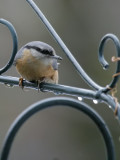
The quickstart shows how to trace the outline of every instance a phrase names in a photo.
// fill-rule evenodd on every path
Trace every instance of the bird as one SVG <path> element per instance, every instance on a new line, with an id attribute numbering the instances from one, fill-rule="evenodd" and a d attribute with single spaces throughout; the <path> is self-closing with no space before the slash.
<path id="1" fill-rule="evenodd" d="M 24 79 L 28 81 L 36 83 L 37 81 L 38 87 L 41 82 L 51 83 L 54 84 L 58 84 L 59 75 L 58 74 L 58 64 L 59 66 L 58 60 L 62 60 L 62 58 L 56 54 L 55 50 L 51 46 L 46 43 L 39 41 L 33 41 L 26 44 L 22 47 L 20 49 L 16 54 L 14 61 L 14 66 L 15 64 L 16 69 L 21 76 L 19 79 L 19 87 L 20 85 L 23 89 L 23 81 Z"/>

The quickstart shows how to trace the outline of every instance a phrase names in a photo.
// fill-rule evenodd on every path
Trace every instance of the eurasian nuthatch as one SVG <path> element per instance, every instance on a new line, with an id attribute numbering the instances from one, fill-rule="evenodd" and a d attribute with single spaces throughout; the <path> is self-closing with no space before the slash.
<path id="1" fill-rule="evenodd" d="M 17 70 L 22 77 L 22 79 L 25 79 L 32 82 L 39 82 L 37 83 L 44 82 L 58 84 L 58 65 L 57 60 L 62 60 L 62 58 L 61 57 L 56 55 L 55 50 L 49 45 L 45 43 L 38 41 L 32 41 L 34 42 L 30 42 L 23 46 L 17 53 L 15 59 L 15 65 Z"/>

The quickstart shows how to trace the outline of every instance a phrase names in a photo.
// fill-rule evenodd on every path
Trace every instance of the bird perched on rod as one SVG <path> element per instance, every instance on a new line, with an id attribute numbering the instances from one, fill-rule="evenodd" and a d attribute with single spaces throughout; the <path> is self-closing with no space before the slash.
<path id="1" fill-rule="evenodd" d="M 30 42 L 23 46 L 17 53 L 15 57 L 14 63 L 18 72 L 22 77 L 19 80 L 19 85 L 22 86 L 23 79 L 25 79 L 32 82 L 38 82 L 38 86 L 41 82 L 44 82 L 56 84 L 58 83 L 58 65 L 57 60 L 62 60 L 62 58 L 60 56 L 56 55 L 55 50 L 49 45 L 43 42 L 37 41 L 32 41 L 34 42 Z"/>

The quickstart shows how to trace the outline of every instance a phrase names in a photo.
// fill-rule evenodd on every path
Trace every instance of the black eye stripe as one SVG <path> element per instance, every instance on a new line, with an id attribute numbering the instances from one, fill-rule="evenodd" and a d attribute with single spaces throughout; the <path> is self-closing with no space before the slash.
<path id="1" fill-rule="evenodd" d="M 49 50 L 45 49 L 41 51 L 43 54 L 50 55 L 52 56 L 53 54 L 52 50 Z"/>
<path id="2" fill-rule="evenodd" d="M 25 48 L 30 49 L 35 49 L 37 51 L 42 53 L 46 55 L 50 55 L 53 56 L 53 51 L 52 50 L 42 49 L 38 47 L 34 46 L 30 46 L 29 45 L 25 46 Z"/>

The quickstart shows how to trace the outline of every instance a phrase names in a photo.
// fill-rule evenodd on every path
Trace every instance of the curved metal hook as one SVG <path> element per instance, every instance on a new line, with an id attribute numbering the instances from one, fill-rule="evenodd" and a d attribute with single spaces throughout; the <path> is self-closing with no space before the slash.
<path id="1" fill-rule="evenodd" d="M 104 49 L 105 43 L 108 39 L 111 39 L 114 43 L 116 47 L 117 52 L 117 56 L 120 57 L 120 42 L 118 38 L 113 34 L 106 34 L 101 40 L 99 47 L 98 57 L 99 61 L 105 70 L 106 69 L 110 66 L 109 65 L 107 61 L 106 61 L 103 54 L 104 52 L 103 53 Z M 107 91 L 111 90 L 110 89 L 110 88 L 114 88 L 119 78 L 119 76 L 115 76 L 112 81 L 109 85 L 108 89 L 107 87 L 106 90 Z M 118 61 L 117 64 L 116 73 L 119 73 L 120 71 L 120 61 Z"/>
<path id="2" fill-rule="evenodd" d="M 90 117 L 95 123 L 99 129 L 104 139 L 106 145 L 107 151 L 107 156 L 108 160 L 115 160 L 115 154 L 113 141 L 111 135 L 107 126 L 103 120 L 98 114 L 96 111 L 95 111 L 90 107 L 87 104 L 83 103 L 71 98 L 61 97 L 57 97 L 55 98 L 49 98 L 45 100 L 40 101 L 32 105 L 20 114 L 14 122 L 10 128 L 8 132 L 6 137 L 5 142 L 2 149 L 0 160 L 7 160 L 8 156 L 11 146 L 16 134 L 20 128 L 26 121 L 27 120 L 33 115 L 39 111 L 50 107 L 63 105 L 74 108 L 80 111 L 81 111 Z"/>
<path id="3" fill-rule="evenodd" d="M 0 19 L 0 23 L 1 23 L 7 26 L 11 33 L 13 42 L 13 49 L 11 57 L 7 64 L 2 68 L 0 70 L 0 75 L 5 72 L 12 66 L 15 56 L 17 52 L 18 47 L 18 43 L 17 34 L 15 29 L 12 24 L 8 21 L 4 19 Z"/>

